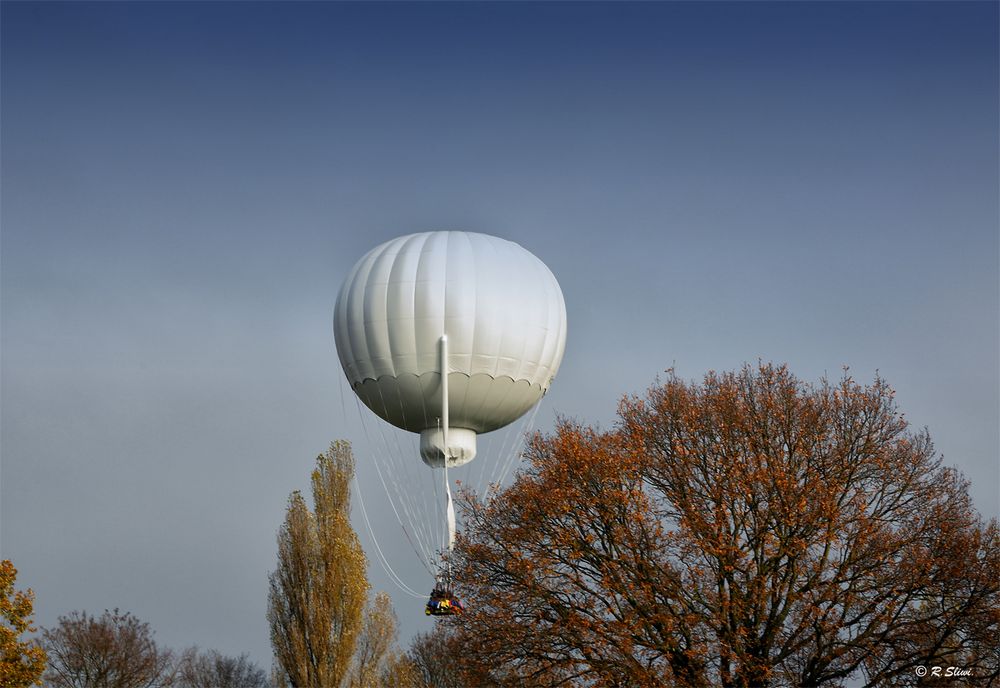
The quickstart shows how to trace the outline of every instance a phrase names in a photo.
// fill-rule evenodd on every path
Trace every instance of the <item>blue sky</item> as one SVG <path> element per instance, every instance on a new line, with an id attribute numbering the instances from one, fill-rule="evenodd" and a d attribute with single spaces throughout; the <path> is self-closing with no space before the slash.
<path id="1" fill-rule="evenodd" d="M 375 532 L 411 585 L 429 587 L 380 498 L 356 412 L 343 412 L 330 323 L 335 295 L 351 264 L 373 245 L 401 234 L 438 228 L 483 231 L 516 241 L 546 262 L 560 281 L 567 302 L 569 335 L 563 367 L 535 422 L 549 429 L 557 413 L 610 426 L 619 396 L 640 391 L 668 366 L 687 379 L 761 359 L 786 363 L 804 380 L 837 377 L 845 364 L 863 382 L 879 371 L 896 387 L 901 408 L 916 427 L 927 426 L 946 462 L 963 470 L 982 514 L 1000 513 L 998 490 L 998 5 L 994 3 L 2 3 L 2 179 L 2 384 L 0 546 L 38 595 L 38 621 L 46 626 L 73 609 L 127 608 L 150 622 L 168 646 L 200 645 L 270 663 L 264 607 L 275 536 L 289 491 L 306 487 L 313 457 L 338 437 L 357 442 L 360 484 L 375 501 Z M 411 599 L 395 597 L 405 636 L 429 626 Z M 369 574 L 376 588 L 394 590 L 373 558 Z"/>

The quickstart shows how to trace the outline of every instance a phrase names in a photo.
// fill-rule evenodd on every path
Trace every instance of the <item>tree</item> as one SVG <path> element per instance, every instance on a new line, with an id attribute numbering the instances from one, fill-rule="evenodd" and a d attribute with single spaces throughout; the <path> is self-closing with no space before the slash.
<path id="1" fill-rule="evenodd" d="M 278 536 L 278 566 L 270 576 L 268 615 L 272 645 L 279 670 L 290 685 L 298 687 L 323 688 L 340 686 L 349 670 L 356 641 L 362 625 L 362 614 L 367 596 L 366 559 L 349 519 L 350 483 L 355 468 L 350 443 L 340 441 L 333 444 L 325 454 L 318 457 L 311 479 L 314 511 L 310 511 L 300 493 L 295 491 L 290 497 L 285 520 Z"/>
<path id="2" fill-rule="evenodd" d="M 169 649 L 160 649 L 154 640 L 148 625 L 129 613 L 122 614 L 117 609 L 105 612 L 98 618 L 76 611 L 59 618 L 56 628 L 43 629 L 41 642 L 49 657 L 49 668 L 45 675 L 45 684 L 57 688 L 156 688 L 170 685 L 173 675 L 173 656 Z"/>
<path id="3" fill-rule="evenodd" d="M 44 650 L 28 641 L 18 640 L 22 633 L 36 631 L 32 624 L 34 592 L 30 589 L 23 592 L 14 590 L 17 571 L 10 560 L 1 560 L 0 565 L 0 688 L 18 688 L 35 684 L 41 686 L 41 676 L 45 669 L 46 655 Z"/>
<path id="4" fill-rule="evenodd" d="M 415 684 L 423 688 L 466 688 L 471 685 L 487 685 L 486 680 L 470 680 L 463 670 L 461 649 L 453 646 L 458 639 L 440 627 L 433 632 L 419 634 L 413 638 L 408 654 L 409 659 L 416 672 Z"/>
<path id="5" fill-rule="evenodd" d="M 399 652 L 396 647 L 397 629 L 397 618 L 392 608 L 390 596 L 381 592 L 375 596 L 373 603 L 368 606 L 355 650 L 354 663 L 348 683 L 349 688 L 388 688 L 396 686 L 412 686 L 416 681 L 416 669 L 407 657 Z"/>
<path id="6" fill-rule="evenodd" d="M 937 457 L 926 431 L 911 432 L 884 380 L 862 388 L 846 375 L 836 384 L 804 385 L 783 367 L 762 365 L 688 384 L 671 374 L 642 397 L 622 400 L 618 427 L 607 433 L 563 421 L 551 437 L 536 436 L 527 453 L 529 467 L 510 488 L 487 503 L 465 495 L 466 530 L 456 549 L 457 578 L 468 601 L 466 615 L 450 621 L 450 643 L 463 653 L 463 664 L 486 682 L 503 685 L 700 686 L 836 685 L 862 676 L 867 685 L 920 683 L 917 666 L 955 666 L 971 671 L 970 684 L 995 683 L 1000 675 L 1000 538 L 996 521 L 984 523 L 971 506 L 966 483 Z"/>
<path id="7" fill-rule="evenodd" d="M 214 650 L 200 653 L 197 648 L 191 647 L 183 653 L 178 666 L 176 678 L 173 685 L 177 688 L 266 688 L 270 685 L 266 673 L 252 662 L 246 654 L 235 657 L 226 656 Z"/>

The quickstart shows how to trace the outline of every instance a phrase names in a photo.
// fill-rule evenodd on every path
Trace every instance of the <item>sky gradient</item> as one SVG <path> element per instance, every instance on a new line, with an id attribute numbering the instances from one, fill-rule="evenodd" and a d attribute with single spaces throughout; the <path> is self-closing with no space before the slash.
<path id="1" fill-rule="evenodd" d="M 915 428 L 927 427 L 946 463 L 964 471 L 981 514 L 1000 513 L 998 187 L 998 5 L 994 3 L 23 3 L 0 4 L 2 243 L 0 247 L 0 551 L 20 569 L 18 587 L 34 587 L 38 622 L 45 627 L 73 609 L 122 608 L 149 622 L 162 642 L 177 649 L 193 644 L 271 664 L 265 613 L 267 579 L 289 491 L 306 488 L 313 458 L 336 438 L 353 440 L 374 530 L 397 571 L 418 589 L 431 587 L 385 506 L 357 409 L 343 391 L 331 330 L 333 302 L 350 266 L 370 247 L 401 234 L 436 229 L 478 230 L 518 242 L 545 262 L 562 284 L 570 329 L 563 366 L 534 423 L 550 430 L 557 413 L 610 427 L 620 395 L 641 392 L 668 366 L 687 379 L 761 360 L 785 363 L 807 382 L 840 375 L 844 365 L 863 383 L 879 372 L 895 387 L 900 407 Z M 370 555 L 370 581 L 393 594 L 405 638 L 430 626 L 417 601 L 400 595 Z"/>

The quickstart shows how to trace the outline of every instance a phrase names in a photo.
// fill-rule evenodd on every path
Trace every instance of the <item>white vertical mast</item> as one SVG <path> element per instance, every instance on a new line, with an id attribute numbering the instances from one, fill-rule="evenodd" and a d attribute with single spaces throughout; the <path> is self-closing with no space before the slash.
<path id="1" fill-rule="evenodd" d="M 456 526 L 454 509 L 448 476 L 449 446 L 448 442 L 449 420 L 448 373 L 448 342 L 447 335 L 443 334 L 440 339 L 440 364 L 442 403 L 442 411 L 441 415 L 444 464 L 444 472 L 447 501 L 447 551 L 451 552 L 454 545 Z"/>

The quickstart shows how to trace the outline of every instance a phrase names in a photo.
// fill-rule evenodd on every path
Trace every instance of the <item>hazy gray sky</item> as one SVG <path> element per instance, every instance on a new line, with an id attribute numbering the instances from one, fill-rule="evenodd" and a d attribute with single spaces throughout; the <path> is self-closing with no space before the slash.
<path id="1" fill-rule="evenodd" d="M 2 3 L 2 462 L 0 547 L 37 594 L 37 621 L 46 626 L 73 609 L 122 608 L 150 622 L 162 643 L 179 648 L 194 643 L 271 664 L 265 615 L 266 581 L 289 491 L 306 488 L 314 457 L 337 437 L 357 443 L 360 482 L 391 564 L 417 589 L 431 587 L 385 504 L 353 399 L 341 404 L 341 377 L 330 328 L 333 304 L 346 271 L 367 249 L 394 236 L 432 229 L 468 229 L 513 239 L 545 261 L 562 285 L 568 310 L 569 342 L 561 372 L 537 415 L 536 428 L 550 429 L 556 413 L 610 426 L 620 395 L 642 391 L 668 366 L 687 379 L 761 359 L 786 363 L 805 381 L 838 376 L 844 364 L 864 383 L 880 370 L 914 427 L 928 427 L 945 462 L 963 470 L 982 514 L 998 514 L 998 5 L 994 3 L 640 3 L 636 4 Z M 419 602 L 399 594 L 371 556 L 372 585 L 393 593 L 405 636 L 430 627 Z M 354 520 L 367 549 L 372 541 L 358 518 Z"/>

